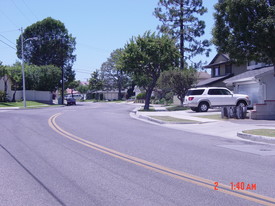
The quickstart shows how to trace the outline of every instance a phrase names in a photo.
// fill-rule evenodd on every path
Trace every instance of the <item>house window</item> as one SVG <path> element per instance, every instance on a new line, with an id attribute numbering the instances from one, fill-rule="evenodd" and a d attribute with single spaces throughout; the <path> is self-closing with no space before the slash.
<path id="1" fill-rule="evenodd" d="M 225 74 L 231 74 L 232 72 L 232 65 L 230 64 L 226 65 L 225 66 Z"/>
<path id="2" fill-rule="evenodd" d="M 220 69 L 221 68 L 218 67 L 214 68 L 214 77 L 220 76 Z"/>

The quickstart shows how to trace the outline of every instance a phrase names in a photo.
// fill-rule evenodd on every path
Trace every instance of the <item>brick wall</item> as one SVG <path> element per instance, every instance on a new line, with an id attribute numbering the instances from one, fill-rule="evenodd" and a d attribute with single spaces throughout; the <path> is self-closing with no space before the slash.
<path id="1" fill-rule="evenodd" d="M 260 120 L 275 120 L 275 100 L 265 100 L 265 103 L 263 104 L 255 104 L 253 109 L 251 113 L 251 119 Z"/>

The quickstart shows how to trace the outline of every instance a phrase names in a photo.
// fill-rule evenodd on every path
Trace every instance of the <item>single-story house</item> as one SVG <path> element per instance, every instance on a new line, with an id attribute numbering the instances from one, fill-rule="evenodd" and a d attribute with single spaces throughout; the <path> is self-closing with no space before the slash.
<path id="1" fill-rule="evenodd" d="M 8 98 L 12 97 L 13 93 L 12 89 L 11 86 L 12 88 L 12 83 L 10 79 L 6 76 L 4 77 L 0 77 L 0 91 L 3 91 L 4 93 L 5 89 L 5 80 L 6 82 L 7 86 L 6 90 L 7 88 L 7 96 Z"/>
<path id="2" fill-rule="evenodd" d="M 142 92 L 141 88 L 136 85 L 134 88 L 133 92 L 135 93 L 135 97 L 139 94 L 145 91 L 143 90 Z"/>
<path id="3" fill-rule="evenodd" d="M 26 96 L 26 100 L 33 101 L 39 101 L 43 102 L 52 103 L 52 93 L 48 91 L 42 91 L 26 90 L 25 92 Z M 12 84 L 11 80 L 4 77 L 5 79 L 4 81 L 3 77 L 1 78 L 0 79 L 0 91 L 5 91 L 5 81 L 7 81 L 7 98 L 10 102 L 12 100 L 14 92 L 12 89 Z M 17 90 L 15 94 L 15 99 L 16 101 L 24 99 L 23 98 L 23 91 L 21 90 Z"/>
<path id="4" fill-rule="evenodd" d="M 118 97 L 119 93 L 118 90 L 107 91 L 106 89 L 106 91 L 102 90 L 98 91 L 96 91 L 92 93 L 99 96 L 101 100 L 116 100 L 120 99 Z M 126 93 L 127 95 L 127 90 L 122 90 L 121 93 L 124 99 L 125 99 Z"/>
<path id="5" fill-rule="evenodd" d="M 205 71 L 204 72 L 200 72 L 196 73 L 199 75 L 197 76 L 198 78 L 196 86 L 201 84 L 201 82 L 205 82 L 207 80 L 211 78 L 211 75 Z"/>
<path id="6" fill-rule="evenodd" d="M 205 71 L 201 72 L 203 71 L 199 72 L 197 72 L 197 79 L 198 83 L 202 81 L 204 81 L 212 77 L 211 76 L 211 75 Z"/>

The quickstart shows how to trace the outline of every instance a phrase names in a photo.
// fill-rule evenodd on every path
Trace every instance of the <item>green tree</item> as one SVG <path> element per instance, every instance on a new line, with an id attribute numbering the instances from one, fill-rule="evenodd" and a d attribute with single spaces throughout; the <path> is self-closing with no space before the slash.
<path id="1" fill-rule="evenodd" d="M 95 91 L 100 90 L 103 88 L 103 82 L 101 78 L 100 79 L 99 71 L 97 70 L 95 71 L 91 74 L 91 78 L 89 80 L 89 88 L 91 91 Z"/>
<path id="2" fill-rule="evenodd" d="M 80 85 L 80 81 L 79 80 L 77 81 L 73 81 L 69 83 L 68 88 L 71 89 L 71 92 L 73 98 L 73 90 L 75 89 Z"/>
<path id="3" fill-rule="evenodd" d="M 64 77 L 66 82 L 74 80 L 75 73 L 72 69 L 72 66 L 76 58 L 76 57 L 73 53 L 75 49 L 76 42 L 74 37 L 69 33 L 65 26 L 62 22 L 49 17 L 41 21 L 39 21 L 26 28 L 23 33 L 24 41 L 24 61 L 29 64 L 32 64 L 40 66 L 45 65 L 53 65 L 60 68 L 60 69 L 64 70 Z M 18 58 L 22 59 L 21 52 L 21 34 L 17 41 L 17 54 Z M 61 80 L 61 74 L 60 77 Z"/>
<path id="4" fill-rule="evenodd" d="M 252 60 L 269 63 L 273 63 L 275 72 L 275 0 L 220 0 L 215 6 L 216 11 L 214 15 L 215 21 L 215 26 L 212 31 L 213 35 L 213 41 L 216 46 L 218 51 L 224 53 L 228 53 L 232 59 L 234 59 L 241 63 Z"/>
<path id="5" fill-rule="evenodd" d="M 158 81 L 158 87 L 167 92 L 173 92 L 181 102 L 181 106 L 183 106 L 184 98 L 187 91 L 190 88 L 196 83 L 197 79 L 197 72 L 194 68 L 191 68 L 182 70 L 178 69 L 170 70 L 162 72 L 160 77 Z"/>
<path id="6" fill-rule="evenodd" d="M 61 71 L 59 68 L 52 65 L 42 66 L 29 65 L 25 65 L 25 69 L 26 89 L 29 90 L 48 91 L 53 91 L 57 89 L 60 82 Z"/>
<path id="7" fill-rule="evenodd" d="M 119 89 L 118 90 L 118 98 L 120 101 L 122 97 L 121 93 L 122 89 L 126 89 L 130 84 L 130 78 L 120 67 L 120 59 L 122 55 L 123 51 L 123 49 L 116 49 L 111 53 L 109 59 L 108 57 L 107 61 L 102 64 L 100 72 L 102 80 L 103 80 L 103 85 L 104 89 L 111 90 Z"/>
<path id="8" fill-rule="evenodd" d="M 174 41 L 166 35 L 159 36 L 154 33 L 146 32 L 143 36 L 139 36 L 131 39 L 129 43 L 126 44 L 121 60 L 120 65 L 124 70 L 130 74 L 139 87 L 143 87 L 146 91 L 146 97 L 145 101 L 144 110 L 149 110 L 150 99 L 152 92 L 155 87 L 161 72 L 170 68 L 176 67 L 178 63 L 179 53 Z"/>
<path id="9" fill-rule="evenodd" d="M 3 76 L 3 70 L 5 67 L 6 66 L 2 65 L 2 61 L 0 61 L 0 80 Z"/>
<path id="10" fill-rule="evenodd" d="M 180 68 L 184 70 L 184 64 L 185 60 L 193 57 L 198 54 L 203 54 L 201 53 L 205 52 L 208 57 L 210 49 L 207 49 L 211 43 L 207 40 L 199 40 L 198 37 L 201 37 L 204 33 L 205 25 L 205 21 L 199 20 L 198 16 L 200 16 L 207 12 L 207 10 L 202 4 L 202 0 L 159 0 L 158 6 L 159 7 L 155 8 L 154 15 L 163 23 L 159 28 L 161 32 L 171 34 L 175 38 L 179 40 L 179 45 L 181 57 L 180 58 Z"/>
<path id="11" fill-rule="evenodd" d="M 89 88 L 89 86 L 84 84 L 80 84 L 76 89 L 78 91 L 82 94 L 86 94 L 88 92 Z"/>
<path id="12" fill-rule="evenodd" d="M 91 75 L 91 78 L 89 80 L 89 89 L 93 92 L 103 89 L 103 80 L 100 78 L 99 71 L 98 70 L 94 71 Z M 99 100 L 100 98 L 98 93 L 97 92 L 95 99 Z"/>

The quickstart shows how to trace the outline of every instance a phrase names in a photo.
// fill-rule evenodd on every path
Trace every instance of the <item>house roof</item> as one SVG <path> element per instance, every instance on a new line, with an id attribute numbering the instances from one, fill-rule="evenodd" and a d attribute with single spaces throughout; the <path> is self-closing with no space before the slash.
<path id="1" fill-rule="evenodd" d="M 227 85 L 232 85 L 233 83 L 240 82 L 251 81 L 256 79 L 260 77 L 260 76 L 265 74 L 269 72 L 272 72 L 274 68 L 273 66 L 268 66 L 270 67 L 267 67 L 251 70 L 240 74 L 225 80 L 224 79 L 224 83 L 229 84 Z"/>
<path id="2" fill-rule="evenodd" d="M 207 79 L 211 77 L 211 75 L 209 73 L 205 72 L 197 72 L 198 79 L 201 80 Z"/>
<path id="3" fill-rule="evenodd" d="M 229 74 L 222 76 L 214 77 L 204 80 L 200 81 L 196 86 L 198 87 L 199 86 L 207 86 L 208 84 L 223 80 L 224 79 L 228 78 L 233 74 Z"/>
<path id="4" fill-rule="evenodd" d="M 224 64 L 230 62 L 230 59 L 228 54 L 222 54 L 220 53 L 216 54 L 216 55 L 208 65 L 202 67 L 205 68 L 212 68 L 214 66 L 221 65 L 219 64 Z M 222 56 L 224 59 L 224 61 L 216 62 L 215 64 L 215 62 L 219 56 Z"/>
<path id="5" fill-rule="evenodd" d="M 80 84 L 81 85 L 89 85 L 89 82 L 85 81 L 81 81 Z"/>
<path id="6" fill-rule="evenodd" d="M 67 88 L 66 91 L 66 93 L 70 94 L 73 93 L 74 94 L 78 94 L 79 92 L 73 89 L 71 89 Z"/>

